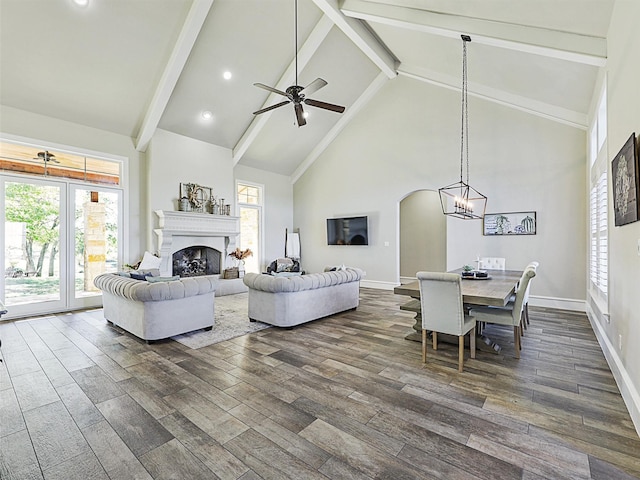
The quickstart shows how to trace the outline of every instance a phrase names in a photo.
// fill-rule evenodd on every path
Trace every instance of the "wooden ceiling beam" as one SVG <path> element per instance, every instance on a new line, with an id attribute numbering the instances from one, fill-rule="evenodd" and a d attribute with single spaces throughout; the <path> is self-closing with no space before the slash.
<path id="1" fill-rule="evenodd" d="M 386 74 L 388 78 L 395 78 L 397 74 L 396 69 L 398 61 L 364 24 L 358 20 L 345 16 L 339 7 L 337 0 L 312 0 L 335 24 L 380 70 Z"/>
<path id="2" fill-rule="evenodd" d="M 473 42 L 523 52 L 599 67 L 606 65 L 607 43 L 605 38 L 549 29 L 447 14 L 416 8 L 410 8 L 361 0 L 343 0 L 340 10 L 345 16 L 370 22 L 447 37 L 459 39 L 462 33 L 472 36 Z"/>
<path id="3" fill-rule="evenodd" d="M 205 21 L 214 0 L 193 0 L 192 4 L 178 38 L 158 84 L 144 118 L 135 143 L 136 151 L 145 152 L 156 130 L 173 91 Z"/>

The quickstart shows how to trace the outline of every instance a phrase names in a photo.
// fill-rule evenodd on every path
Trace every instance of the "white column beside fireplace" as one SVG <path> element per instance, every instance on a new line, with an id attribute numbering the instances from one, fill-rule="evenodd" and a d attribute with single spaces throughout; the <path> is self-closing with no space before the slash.
<path id="1" fill-rule="evenodd" d="M 157 226 L 154 230 L 156 240 L 157 254 L 161 257 L 160 271 L 161 275 L 168 276 L 172 274 L 172 254 L 182 249 L 194 246 L 204 246 L 214 248 L 222 253 L 221 264 L 221 271 L 225 269 L 228 253 L 236 249 L 236 238 L 240 233 L 240 217 L 187 212 L 156 210 Z"/>

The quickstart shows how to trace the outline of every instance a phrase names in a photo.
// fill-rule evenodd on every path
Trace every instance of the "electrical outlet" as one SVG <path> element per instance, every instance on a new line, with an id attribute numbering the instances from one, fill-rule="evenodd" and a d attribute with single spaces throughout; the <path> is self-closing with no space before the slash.
<path id="1" fill-rule="evenodd" d="M 620 333 L 619 338 L 618 344 L 619 350 L 622 350 L 622 336 Z"/>
<path id="2" fill-rule="evenodd" d="M 638 239 L 637 250 L 638 256 L 640 256 L 640 239 Z"/>
<path id="3" fill-rule="evenodd" d="M 384 242 L 384 247 L 389 247 L 390 243 L 387 241 Z M 640 251 L 640 239 L 639 241 L 639 253 Z"/>

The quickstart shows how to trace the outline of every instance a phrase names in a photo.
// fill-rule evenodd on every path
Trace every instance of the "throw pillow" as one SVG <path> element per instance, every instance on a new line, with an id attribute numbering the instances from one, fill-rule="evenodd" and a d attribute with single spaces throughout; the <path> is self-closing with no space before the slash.
<path id="1" fill-rule="evenodd" d="M 299 276 L 303 274 L 300 272 L 289 272 L 285 271 L 283 272 L 272 272 L 271 274 L 272 276 L 281 277 L 288 277 Z"/>
<path id="2" fill-rule="evenodd" d="M 181 277 L 179 275 L 175 275 L 175 276 L 168 277 L 154 276 L 150 276 L 146 277 L 146 279 L 149 283 L 166 282 L 175 281 L 180 280 Z"/>
<path id="3" fill-rule="evenodd" d="M 157 268 L 152 268 L 150 269 L 139 269 L 138 268 L 137 273 L 149 276 L 155 277 L 159 277 L 160 275 L 160 270 Z"/>
<path id="4" fill-rule="evenodd" d="M 138 267 L 139 270 L 157 269 L 160 267 L 161 259 L 150 253 L 150 252 L 146 251 L 140 264 Z"/>
<path id="5" fill-rule="evenodd" d="M 290 271 L 291 267 L 293 266 L 293 262 L 291 259 L 287 258 L 280 258 L 278 259 L 277 260 L 277 265 L 276 272 L 285 272 Z"/>
<path id="6" fill-rule="evenodd" d="M 131 272 L 130 274 L 130 278 L 137 280 L 146 280 L 149 275 L 147 274 L 143 274 L 135 272 Z"/>
<path id="7" fill-rule="evenodd" d="M 131 277 L 130 272 L 126 272 L 122 271 L 121 272 L 117 272 L 117 275 L 124 277 L 130 278 Z"/>

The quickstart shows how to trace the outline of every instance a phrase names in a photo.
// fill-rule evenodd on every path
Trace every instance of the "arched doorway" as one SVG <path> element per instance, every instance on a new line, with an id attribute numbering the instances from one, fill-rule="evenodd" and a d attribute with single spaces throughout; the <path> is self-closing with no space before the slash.
<path id="1" fill-rule="evenodd" d="M 409 194 L 400 201 L 400 279 L 402 283 L 415 279 L 416 271 L 446 271 L 446 218 L 442 211 L 438 192 L 431 190 L 418 190 Z"/>

